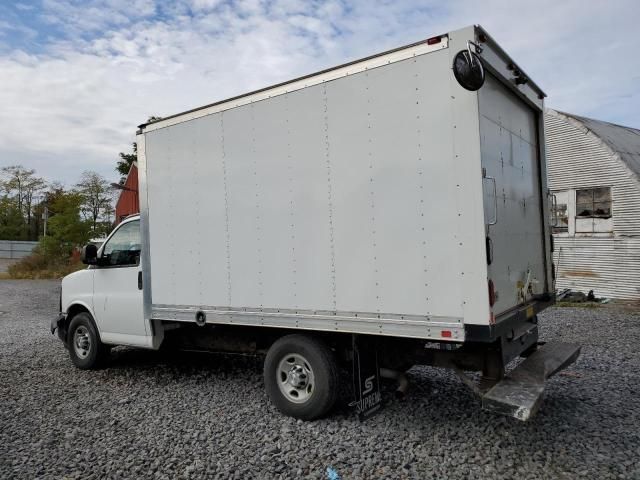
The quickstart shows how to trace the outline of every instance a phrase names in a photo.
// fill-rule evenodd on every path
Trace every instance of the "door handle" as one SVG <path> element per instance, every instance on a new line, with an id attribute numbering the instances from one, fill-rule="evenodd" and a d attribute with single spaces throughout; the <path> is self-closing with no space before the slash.
<path id="1" fill-rule="evenodd" d="M 487 223 L 488 226 L 492 226 L 497 224 L 498 220 L 498 211 L 497 188 L 496 181 L 495 177 L 490 176 L 486 175 L 486 169 L 483 168 L 483 178 L 492 182 L 494 201 L 494 214 L 492 220 Z"/>
<path id="2" fill-rule="evenodd" d="M 142 271 L 138 271 L 138 280 L 137 278 L 138 288 L 140 290 L 142 290 L 143 286 L 142 275 Z"/>

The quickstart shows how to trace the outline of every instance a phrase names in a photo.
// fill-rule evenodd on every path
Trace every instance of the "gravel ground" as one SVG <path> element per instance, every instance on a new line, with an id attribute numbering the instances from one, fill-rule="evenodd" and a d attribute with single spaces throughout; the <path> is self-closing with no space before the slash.
<path id="1" fill-rule="evenodd" d="M 85 373 L 73 367 L 62 344 L 48 330 L 51 316 L 57 311 L 57 281 L 0 281 L 0 478 L 136 478 L 327 478 L 327 466 L 344 478 L 640 478 L 640 312 L 618 308 L 552 308 L 540 319 L 544 337 L 580 343 L 585 347 L 577 363 L 549 381 L 542 410 L 529 424 L 481 412 L 478 401 L 450 372 L 418 366 L 411 370 L 412 389 L 406 401 L 395 400 L 390 392 L 385 393 L 386 409 L 369 421 L 361 424 L 346 406 L 339 407 L 329 418 L 308 424 L 281 416 L 270 404 L 263 389 L 259 362 L 253 358 L 212 355 L 185 355 L 171 359 L 153 352 L 117 348 L 107 369 Z"/>

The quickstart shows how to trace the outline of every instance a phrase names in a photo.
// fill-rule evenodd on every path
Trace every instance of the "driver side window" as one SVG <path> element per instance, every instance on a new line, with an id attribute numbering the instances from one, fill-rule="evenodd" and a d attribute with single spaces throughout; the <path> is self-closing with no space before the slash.
<path id="1" fill-rule="evenodd" d="M 139 264 L 141 245 L 140 224 L 139 220 L 135 220 L 121 226 L 113 235 L 104 246 L 101 257 L 102 259 L 101 265 L 106 266 L 133 266 Z"/>

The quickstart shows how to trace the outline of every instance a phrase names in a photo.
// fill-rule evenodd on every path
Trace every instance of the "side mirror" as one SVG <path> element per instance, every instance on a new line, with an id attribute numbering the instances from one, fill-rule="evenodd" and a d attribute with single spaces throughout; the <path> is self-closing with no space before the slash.
<path id="1" fill-rule="evenodd" d="M 88 244 L 82 248 L 81 257 L 81 261 L 85 264 L 89 265 L 93 265 L 97 264 L 97 246 L 93 244 Z"/>

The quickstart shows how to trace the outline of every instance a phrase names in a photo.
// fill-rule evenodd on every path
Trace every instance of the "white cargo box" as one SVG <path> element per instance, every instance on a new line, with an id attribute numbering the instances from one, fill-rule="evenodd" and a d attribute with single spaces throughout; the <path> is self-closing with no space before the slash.
<path id="1" fill-rule="evenodd" d="M 460 342 L 523 308 L 533 315 L 535 303 L 549 296 L 552 289 L 542 123 L 543 93 L 479 26 L 468 28 L 141 126 L 138 138 L 142 221 L 145 316 L 150 319 L 194 322 L 199 311 L 205 314 L 206 322 L 399 336 Z M 451 65 L 460 51 L 477 52 L 487 73 L 485 83 L 477 92 L 464 89 L 455 78 Z M 489 282 L 496 293 L 490 306 Z"/>

